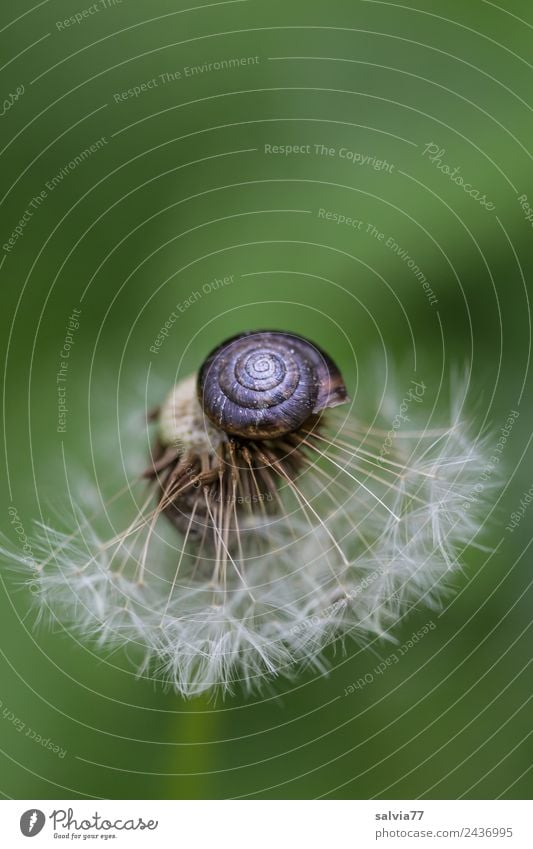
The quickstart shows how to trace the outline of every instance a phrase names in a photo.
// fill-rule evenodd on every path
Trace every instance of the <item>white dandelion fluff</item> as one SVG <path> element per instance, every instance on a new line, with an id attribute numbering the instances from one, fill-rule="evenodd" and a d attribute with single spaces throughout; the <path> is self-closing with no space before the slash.
<path id="1" fill-rule="evenodd" d="M 338 406 L 347 399 L 341 376 L 331 360 L 311 343 L 286 333 L 263 332 L 239 336 L 213 351 L 197 378 L 179 382 L 155 416 L 159 437 L 143 486 L 148 487 L 129 526 L 107 539 L 99 536 L 96 523 L 80 513 L 74 534 L 39 525 L 31 542 L 38 567 L 29 574 L 39 609 L 104 650 L 127 647 L 141 674 L 153 674 L 187 697 L 212 689 L 257 691 L 274 676 L 294 677 L 303 666 L 326 672 L 325 647 L 337 639 L 393 638 L 393 626 L 418 602 L 437 609 L 459 566 L 465 546 L 477 544 L 479 489 L 485 454 L 483 440 L 473 440 L 454 412 L 448 426 L 438 429 L 414 426 L 425 386 L 413 381 L 409 391 L 409 413 L 396 428 L 394 420 L 405 401 L 391 401 L 379 426 L 368 427 Z M 3 553 L 28 570 L 27 557 Z"/>

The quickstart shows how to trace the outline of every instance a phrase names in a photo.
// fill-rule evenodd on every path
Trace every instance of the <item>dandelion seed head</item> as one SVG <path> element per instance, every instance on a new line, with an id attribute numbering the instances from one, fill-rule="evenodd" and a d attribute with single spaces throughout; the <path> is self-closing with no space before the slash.
<path id="1" fill-rule="evenodd" d="M 295 679 L 303 669 L 324 675 L 328 668 L 327 646 L 394 638 L 395 625 L 418 604 L 437 611 L 454 586 L 467 546 L 478 545 L 484 502 L 496 480 L 479 483 L 488 454 L 487 438 L 473 438 L 454 406 L 447 426 L 425 426 L 422 404 L 412 401 L 408 426 L 396 429 L 386 444 L 398 403 L 387 399 L 384 418 L 369 428 L 351 414 L 330 409 L 292 433 L 251 443 L 219 431 L 204 415 L 191 377 L 173 388 L 159 414 L 158 449 L 146 478 L 149 491 L 128 525 L 109 539 L 92 517 L 78 512 L 74 534 L 37 524 L 31 541 L 38 570 L 29 567 L 27 558 L 6 546 L 2 553 L 39 590 L 34 596 L 42 622 L 50 616 L 104 653 L 124 649 L 141 676 L 152 676 L 187 698 L 208 691 L 262 692 L 276 677 Z"/>
<path id="2" fill-rule="evenodd" d="M 198 452 L 215 450 L 221 442 L 226 441 L 225 433 L 213 427 L 203 414 L 201 407 L 198 401 L 196 385 L 197 379 L 195 374 L 177 383 L 171 390 L 161 408 L 159 419 L 159 432 L 162 445 L 176 445 L 181 446 L 183 451 L 194 450 Z"/>

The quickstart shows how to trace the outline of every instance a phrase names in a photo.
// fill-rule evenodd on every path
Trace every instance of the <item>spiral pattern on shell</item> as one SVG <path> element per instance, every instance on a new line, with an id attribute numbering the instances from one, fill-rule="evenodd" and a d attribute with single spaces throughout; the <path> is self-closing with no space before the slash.
<path id="1" fill-rule="evenodd" d="M 215 349 L 207 358 L 200 371 L 198 381 L 198 398 L 205 414 L 220 429 L 229 434 L 255 440 L 277 437 L 296 430 L 313 414 L 346 401 L 347 394 L 340 372 L 328 356 L 308 340 L 293 334 L 277 331 L 259 331 L 239 335 L 228 340 Z"/>

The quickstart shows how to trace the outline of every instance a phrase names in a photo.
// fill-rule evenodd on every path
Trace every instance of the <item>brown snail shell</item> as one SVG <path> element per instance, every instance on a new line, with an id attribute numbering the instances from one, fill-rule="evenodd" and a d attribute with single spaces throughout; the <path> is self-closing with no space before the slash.
<path id="1" fill-rule="evenodd" d="M 198 398 L 204 412 L 217 428 L 229 434 L 252 440 L 275 438 L 297 430 L 309 417 L 347 401 L 347 393 L 341 374 L 331 358 L 310 341 L 297 335 L 281 331 L 257 331 L 240 334 L 227 340 L 211 352 L 202 366 L 198 378 Z"/>

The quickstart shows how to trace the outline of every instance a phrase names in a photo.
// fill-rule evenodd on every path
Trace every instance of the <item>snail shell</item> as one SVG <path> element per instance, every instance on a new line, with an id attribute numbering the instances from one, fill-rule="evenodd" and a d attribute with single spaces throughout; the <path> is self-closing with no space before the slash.
<path id="1" fill-rule="evenodd" d="M 219 429 L 229 434 L 252 440 L 275 438 L 298 429 L 310 416 L 347 401 L 347 393 L 341 374 L 331 359 L 314 344 L 302 337 L 290 333 L 274 331 L 256 331 L 242 334 L 229 339 L 213 350 L 204 363 L 198 377 L 198 398 L 205 414 Z"/>

